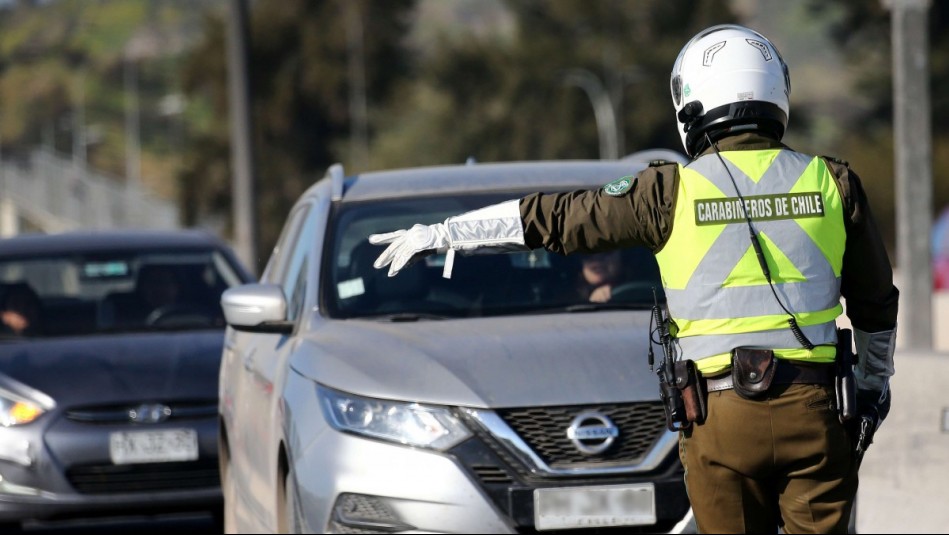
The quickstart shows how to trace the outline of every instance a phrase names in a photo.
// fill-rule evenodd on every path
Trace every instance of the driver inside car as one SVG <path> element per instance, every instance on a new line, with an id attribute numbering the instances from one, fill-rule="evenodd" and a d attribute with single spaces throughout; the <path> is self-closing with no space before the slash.
<path id="1" fill-rule="evenodd" d="M 576 282 L 575 289 L 579 298 L 590 302 L 603 303 L 611 301 L 613 288 L 621 284 L 625 278 L 623 273 L 622 258 L 620 251 L 616 250 L 607 252 L 583 255 L 580 259 L 580 268 Z"/>
<path id="2" fill-rule="evenodd" d="M 157 265 L 159 266 L 148 266 L 140 268 L 137 291 L 141 298 L 146 317 L 160 308 L 177 304 L 180 292 L 180 284 L 174 271 L 170 267 Z"/>
<path id="3" fill-rule="evenodd" d="M 136 281 L 134 292 L 111 294 L 105 299 L 100 314 L 102 324 L 121 328 L 130 326 L 150 324 L 157 314 L 171 306 L 178 304 L 181 293 L 181 285 L 174 268 L 165 265 L 153 264 L 140 267 Z"/>

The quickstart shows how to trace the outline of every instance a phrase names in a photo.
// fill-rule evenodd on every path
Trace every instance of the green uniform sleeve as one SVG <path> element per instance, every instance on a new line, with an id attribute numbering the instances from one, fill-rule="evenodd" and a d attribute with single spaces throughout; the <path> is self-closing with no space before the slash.
<path id="1" fill-rule="evenodd" d="M 544 248 L 555 253 L 566 254 L 581 252 L 596 252 L 641 245 L 657 252 L 666 242 L 671 232 L 678 179 L 678 168 L 674 163 L 647 168 L 634 177 L 632 188 L 618 196 L 608 194 L 604 188 L 551 194 L 538 193 L 530 195 L 520 200 L 520 210 L 524 228 L 525 244 L 531 248 Z"/>
<path id="2" fill-rule="evenodd" d="M 892 266 L 860 179 L 857 174 L 842 162 L 829 161 L 829 165 L 834 170 L 841 195 L 845 203 L 845 226 L 847 230 L 846 247 L 843 259 L 841 293 L 846 302 L 847 315 L 854 327 L 870 333 L 891 330 L 896 327 L 899 293 L 893 282 Z"/>

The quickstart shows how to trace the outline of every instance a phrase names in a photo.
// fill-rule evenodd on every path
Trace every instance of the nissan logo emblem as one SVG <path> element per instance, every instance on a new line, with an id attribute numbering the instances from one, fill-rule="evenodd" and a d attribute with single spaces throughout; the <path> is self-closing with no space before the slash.
<path id="1" fill-rule="evenodd" d="M 567 430 L 567 436 L 578 450 L 582 453 L 592 455 L 602 453 L 609 449 L 619 435 L 619 430 L 616 426 L 607 416 L 595 411 L 588 411 L 577 415 L 572 421 Z"/>
<path id="2" fill-rule="evenodd" d="M 144 404 L 135 408 L 129 409 L 128 414 L 129 420 L 134 423 L 147 424 L 152 424 L 159 423 L 168 419 L 171 415 L 172 411 L 170 407 L 162 404 Z"/>

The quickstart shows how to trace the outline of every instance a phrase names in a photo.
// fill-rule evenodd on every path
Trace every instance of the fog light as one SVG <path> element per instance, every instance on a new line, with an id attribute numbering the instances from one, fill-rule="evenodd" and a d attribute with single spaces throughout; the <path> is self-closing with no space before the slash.
<path id="1" fill-rule="evenodd" d="M 38 489 L 14 484 L 4 479 L 2 475 L 0 475 L 0 494 L 8 494 L 24 496 L 37 496 L 41 493 Z"/>
<path id="2" fill-rule="evenodd" d="M 333 517 L 328 528 L 328 533 L 392 533 L 417 529 L 414 526 L 401 522 L 383 498 L 374 496 L 347 493 L 339 495 L 333 510 Z"/>
<path id="3" fill-rule="evenodd" d="M 23 466 L 28 467 L 33 464 L 33 458 L 31 445 L 28 440 L 14 436 L 7 436 L 4 432 L 0 431 L 0 459 L 13 462 Z"/>

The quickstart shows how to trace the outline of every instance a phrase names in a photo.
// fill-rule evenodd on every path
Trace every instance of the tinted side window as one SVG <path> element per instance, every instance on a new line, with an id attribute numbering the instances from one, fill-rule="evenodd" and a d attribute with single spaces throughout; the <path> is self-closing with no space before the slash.
<path id="1" fill-rule="evenodd" d="M 261 278 L 261 282 L 280 283 L 283 279 L 283 275 L 285 271 L 286 259 L 295 237 L 299 232 L 303 219 L 309 210 L 309 204 L 297 209 L 290 214 L 278 240 L 274 248 L 267 266 Z"/>
<path id="2" fill-rule="evenodd" d="M 292 244 L 292 250 L 288 251 L 287 268 L 280 284 L 283 288 L 288 301 L 288 320 L 294 321 L 299 318 L 303 310 L 307 286 L 309 258 L 316 240 L 317 218 L 314 214 L 310 213 Z"/>

